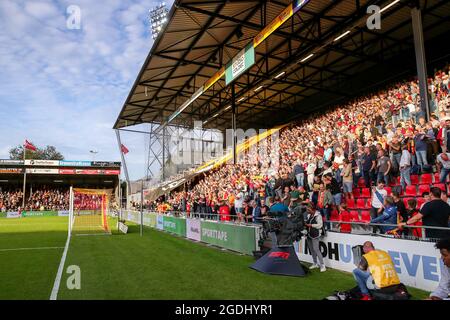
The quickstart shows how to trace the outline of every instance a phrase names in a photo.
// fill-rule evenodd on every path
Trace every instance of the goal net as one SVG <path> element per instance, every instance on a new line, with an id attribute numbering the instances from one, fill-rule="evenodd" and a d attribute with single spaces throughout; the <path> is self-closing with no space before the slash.
<path id="1" fill-rule="evenodd" d="M 73 234 L 83 235 L 94 234 L 111 234 L 108 222 L 108 216 L 112 194 L 112 189 L 91 189 L 71 188 L 70 197 L 69 218 L 69 231 Z"/>

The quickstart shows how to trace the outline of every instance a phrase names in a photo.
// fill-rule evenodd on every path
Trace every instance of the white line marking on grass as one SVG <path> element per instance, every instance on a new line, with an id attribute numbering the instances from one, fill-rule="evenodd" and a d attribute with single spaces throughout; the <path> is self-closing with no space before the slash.
<path id="1" fill-rule="evenodd" d="M 65 245 L 64 250 L 59 266 L 55 280 L 53 288 L 51 293 L 50 300 L 56 300 L 57 298 L 58 293 L 62 276 L 63 271 L 67 253 L 69 246 L 71 236 L 69 234 Z"/>
<path id="2" fill-rule="evenodd" d="M 12 248 L 0 249 L 0 252 L 10 251 L 14 251 L 31 250 L 38 250 L 55 249 L 62 249 L 65 247 L 32 247 L 30 248 Z"/>

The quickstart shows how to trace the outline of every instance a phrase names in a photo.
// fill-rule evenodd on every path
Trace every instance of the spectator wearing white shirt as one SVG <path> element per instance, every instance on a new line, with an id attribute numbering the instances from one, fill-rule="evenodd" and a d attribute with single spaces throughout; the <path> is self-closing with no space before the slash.
<path id="1" fill-rule="evenodd" d="M 401 179 L 400 180 L 403 190 L 405 190 L 406 186 L 407 185 L 411 185 L 410 173 L 411 161 L 411 155 L 407 148 L 407 145 L 403 145 L 402 148 L 402 153 L 399 166 L 400 170 L 400 175 Z"/>
<path id="2" fill-rule="evenodd" d="M 440 175 L 440 181 L 441 183 L 445 183 L 447 177 L 450 172 L 450 153 L 442 153 L 438 155 L 436 161 L 441 170 Z"/>
<path id="3" fill-rule="evenodd" d="M 384 188 L 384 182 L 381 180 L 379 180 L 377 186 L 373 188 L 372 196 L 372 200 L 371 217 L 375 218 L 380 215 L 383 211 L 383 205 L 384 199 L 387 195 L 387 191 Z"/>
<path id="4" fill-rule="evenodd" d="M 313 160 L 310 160 L 308 165 L 307 168 L 307 178 L 309 189 L 311 190 L 313 189 L 314 177 L 314 173 L 317 168 L 317 167 Z"/>
<path id="5" fill-rule="evenodd" d="M 441 270 L 441 275 L 439 284 L 437 288 L 430 295 L 428 299 L 433 300 L 450 300 L 450 251 L 450 239 L 443 239 L 436 243 L 436 248 L 440 250 L 441 255 L 443 263 Z"/>

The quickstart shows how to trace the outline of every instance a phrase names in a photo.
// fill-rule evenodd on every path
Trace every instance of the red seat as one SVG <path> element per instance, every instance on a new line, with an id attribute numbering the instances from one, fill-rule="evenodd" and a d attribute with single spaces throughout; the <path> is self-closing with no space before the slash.
<path id="1" fill-rule="evenodd" d="M 444 193 L 447 193 L 446 186 L 444 183 L 437 183 L 433 185 L 433 187 L 437 187 L 441 189 Z"/>
<path id="2" fill-rule="evenodd" d="M 425 192 L 430 192 L 430 185 L 419 185 L 417 195 L 419 196 L 423 196 L 421 195 Z"/>
<path id="3" fill-rule="evenodd" d="M 350 211 L 350 218 L 352 222 L 360 222 L 360 220 L 359 216 L 358 211 Z"/>
<path id="4" fill-rule="evenodd" d="M 338 221 L 339 219 L 339 212 L 335 209 L 333 209 L 331 213 L 330 220 L 333 221 Z"/>
<path id="5" fill-rule="evenodd" d="M 434 174 L 434 182 L 436 183 L 440 182 L 440 174 L 441 173 L 437 172 L 435 173 Z"/>
<path id="6" fill-rule="evenodd" d="M 411 184 L 414 185 L 420 184 L 419 183 L 419 176 L 417 175 L 410 175 L 411 180 Z"/>
<path id="7" fill-rule="evenodd" d="M 352 209 L 356 208 L 355 204 L 354 199 L 348 199 L 347 202 L 347 207 L 350 209 Z"/>
<path id="8" fill-rule="evenodd" d="M 407 206 L 407 204 L 408 200 L 413 199 L 415 198 L 412 197 L 406 197 L 402 199 L 404 200 L 403 201 L 406 208 Z"/>
<path id="9" fill-rule="evenodd" d="M 406 196 L 415 197 L 416 195 L 416 186 L 414 185 L 409 185 L 411 186 L 406 186 L 404 194 Z"/>
<path id="10" fill-rule="evenodd" d="M 370 201 L 372 201 L 370 197 L 367 201 L 366 208 L 371 208 L 372 206 L 372 202 Z"/>
<path id="11" fill-rule="evenodd" d="M 362 188 L 362 190 L 361 197 L 364 198 L 369 198 L 371 197 L 371 193 L 370 188 Z"/>
<path id="12" fill-rule="evenodd" d="M 420 184 L 431 184 L 432 182 L 432 174 L 430 173 L 426 173 L 428 174 L 423 174 L 421 175 Z"/>
<path id="13" fill-rule="evenodd" d="M 358 187 L 363 188 L 365 187 L 365 182 L 364 178 L 359 178 L 358 183 L 357 182 Z"/>
<path id="14" fill-rule="evenodd" d="M 395 179 L 392 179 L 389 185 L 390 186 L 396 186 L 400 185 L 400 177 L 396 177 Z"/>
<path id="15" fill-rule="evenodd" d="M 415 207 L 419 210 L 421 206 L 422 206 L 425 201 L 425 198 L 421 197 L 417 198 L 416 197 L 417 203 L 417 207 Z"/>
<path id="16" fill-rule="evenodd" d="M 351 231 L 351 225 L 347 223 L 341 223 L 340 226 L 340 232 L 346 233 L 350 233 Z M 342 211 L 340 215 L 340 220 L 344 222 L 351 222 L 350 216 L 349 212 L 345 211 Z"/>
<path id="17" fill-rule="evenodd" d="M 361 222 L 370 222 L 371 218 L 370 213 L 371 212 L 367 210 L 363 210 L 362 212 L 361 210 Z"/>
<path id="18" fill-rule="evenodd" d="M 365 209 L 366 207 L 365 199 L 363 198 L 360 198 L 356 199 L 356 208 L 359 209 Z"/>
<path id="19" fill-rule="evenodd" d="M 359 198 L 361 196 L 360 192 L 360 188 L 353 188 L 352 192 L 354 197 L 355 198 Z"/>
<path id="20" fill-rule="evenodd" d="M 392 193 L 392 188 L 390 187 L 385 187 L 383 188 L 387 191 L 387 195 L 391 195 Z"/>

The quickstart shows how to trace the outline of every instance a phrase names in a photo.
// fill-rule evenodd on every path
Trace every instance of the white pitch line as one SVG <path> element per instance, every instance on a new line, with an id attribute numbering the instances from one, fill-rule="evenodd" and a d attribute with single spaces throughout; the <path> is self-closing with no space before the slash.
<path id="1" fill-rule="evenodd" d="M 51 293 L 50 300 L 56 300 L 57 298 L 58 293 L 62 276 L 63 271 L 66 257 L 69 246 L 71 236 L 69 234 L 65 245 L 64 250 L 59 266 L 55 280 L 53 288 Z"/>
<path id="2" fill-rule="evenodd" d="M 38 250 L 55 249 L 62 249 L 65 247 L 33 247 L 29 248 L 14 248 L 0 249 L 0 252 L 13 251 L 31 250 Z"/>

